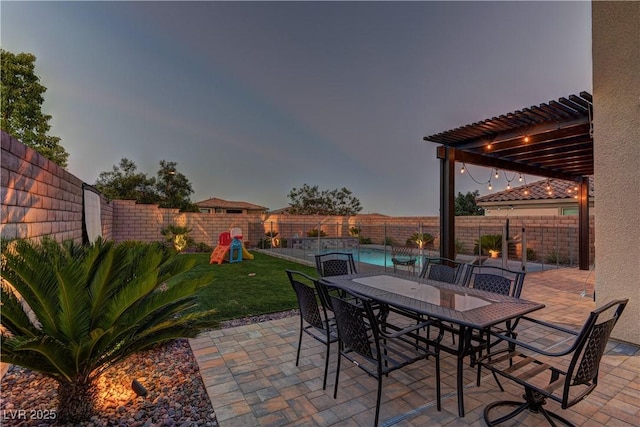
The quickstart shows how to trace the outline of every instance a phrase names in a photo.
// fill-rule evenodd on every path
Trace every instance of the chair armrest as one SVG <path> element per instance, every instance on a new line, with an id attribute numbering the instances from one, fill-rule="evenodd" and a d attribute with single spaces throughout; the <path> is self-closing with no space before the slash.
<path id="1" fill-rule="evenodd" d="M 564 356 L 573 352 L 578 344 L 576 339 L 569 348 L 559 352 L 552 352 L 535 346 L 529 343 L 524 342 L 503 334 L 492 331 L 488 331 L 490 335 L 497 338 L 508 342 L 515 345 L 545 356 L 554 357 Z M 536 319 L 532 319 L 526 318 L 527 320 L 531 320 L 538 324 L 549 327 L 551 329 L 564 332 L 574 336 L 578 336 L 578 333 L 574 331 L 541 321 L 537 321 Z M 490 357 L 490 354 L 486 355 Z"/>

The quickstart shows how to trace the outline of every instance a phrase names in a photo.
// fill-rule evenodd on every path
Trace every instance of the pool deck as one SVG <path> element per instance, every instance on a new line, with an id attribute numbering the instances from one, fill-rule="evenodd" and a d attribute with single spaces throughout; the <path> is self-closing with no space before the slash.
<path id="1" fill-rule="evenodd" d="M 324 366 L 324 345 L 304 336 L 300 365 L 295 366 L 299 321 L 298 316 L 281 319 L 232 328 L 209 331 L 190 341 L 220 426 L 371 426 L 374 414 L 376 382 L 357 367 L 343 364 L 337 400 L 333 398 L 336 353 L 334 345 L 331 351 L 327 390 L 322 390 L 322 377 Z M 467 367 L 464 372 L 466 417 L 458 419 L 455 389 L 455 359 L 443 354 L 441 367 L 443 405 L 442 412 L 434 407 L 433 361 L 427 360 L 384 378 L 380 421 L 382 425 L 415 426 L 484 426 L 483 409 L 491 401 L 519 398 L 523 390 L 503 380 L 506 392 L 500 392 L 490 375 L 484 374 L 480 388 L 475 385 L 475 369 Z M 636 346 L 611 340 L 601 364 L 599 384 L 592 394 L 572 408 L 562 411 L 555 402 L 548 403 L 548 408 L 563 415 L 578 426 L 610 426 L 619 427 L 640 425 L 640 349 Z M 546 308 L 535 313 L 535 317 L 556 323 L 574 326 L 581 325 L 595 305 L 593 298 L 594 278 L 591 272 L 568 268 L 527 274 L 522 298 L 546 304 Z M 539 415 L 525 412 L 503 426 L 536 426 L 544 422 Z M 620 322 L 616 328 L 626 327 Z M 418 406 L 422 410 L 413 412 Z"/>

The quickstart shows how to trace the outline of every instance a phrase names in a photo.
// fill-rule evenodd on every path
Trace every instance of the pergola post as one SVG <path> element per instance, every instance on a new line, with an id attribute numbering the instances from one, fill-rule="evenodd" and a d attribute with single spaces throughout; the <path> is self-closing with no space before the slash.
<path id="1" fill-rule="evenodd" d="M 578 199 L 579 203 L 579 227 L 578 234 L 579 256 L 579 270 L 589 270 L 590 264 L 590 259 L 589 224 L 589 182 L 587 177 L 583 177 L 579 185 Z"/>
<path id="2" fill-rule="evenodd" d="M 455 206 L 454 202 L 455 178 L 455 150 L 441 145 L 438 149 L 438 157 L 440 160 L 440 180 L 441 184 L 440 205 L 440 253 L 442 257 L 453 259 L 455 258 Z"/>

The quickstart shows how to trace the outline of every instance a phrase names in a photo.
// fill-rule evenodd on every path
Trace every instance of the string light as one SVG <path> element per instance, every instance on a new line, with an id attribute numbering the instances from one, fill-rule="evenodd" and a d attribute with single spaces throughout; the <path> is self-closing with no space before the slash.
<path id="1" fill-rule="evenodd" d="M 518 181 L 521 182 L 523 181 L 523 177 L 521 173 L 519 176 L 519 177 Z"/>
<path id="2" fill-rule="evenodd" d="M 499 173 L 497 169 L 495 169 L 495 178 L 498 179 L 499 177 Z"/>
<path id="3" fill-rule="evenodd" d="M 507 190 L 511 190 L 511 187 L 509 182 L 507 185 Z"/>
<path id="4" fill-rule="evenodd" d="M 491 191 L 493 188 L 491 182 L 489 182 L 488 189 L 489 190 Z"/>
<path id="5" fill-rule="evenodd" d="M 527 143 L 528 143 L 530 139 L 528 138 L 530 137 L 526 136 L 524 138 L 524 142 Z"/>
<path id="6" fill-rule="evenodd" d="M 528 188 L 525 188 L 524 193 L 525 196 L 529 194 Z"/>
<path id="7" fill-rule="evenodd" d="M 461 168 L 460 173 L 463 174 L 465 173 L 465 168 L 464 163 Z"/>

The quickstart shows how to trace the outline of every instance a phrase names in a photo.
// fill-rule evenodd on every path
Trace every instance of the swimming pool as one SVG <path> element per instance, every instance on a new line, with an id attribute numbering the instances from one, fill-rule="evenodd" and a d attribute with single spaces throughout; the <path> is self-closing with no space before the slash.
<path id="1" fill-rule="evenodd" d="M 393 267 L 393 264 L 391 260 L 391 250 L 387 249 L 388 250 L 373 248 L 363 248 L 357 249 L 350 249 L 340 250 L 339 252 L 351 253 L 353 256 L 356 263 L 360 262 L 385 267 Z M 416 253 L 417 262 L 416 263 L 417 269 L 421 264 L 421 257 Z M 334 252 L 334 250 L 326 250 L 321 252 L 324 253 Z"/>

